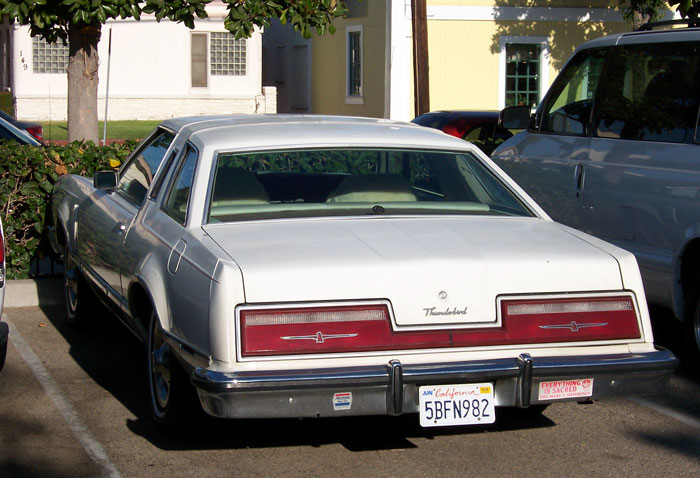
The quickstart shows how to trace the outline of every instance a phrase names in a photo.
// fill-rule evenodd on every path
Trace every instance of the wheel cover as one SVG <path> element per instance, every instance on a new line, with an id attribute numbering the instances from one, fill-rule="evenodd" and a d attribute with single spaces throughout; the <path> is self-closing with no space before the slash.
<path id="1" fill-rule="evenodd" d="M 70 252 L 66 251 L 65 255 L 64 274 L 65 296 L 68 311 L 72 314 L 76 313 L 78 305 L 78 298 L 77 269 L 75 264 L 70 256 Z"/>
<path id="2" fill-rule="evenodd" d="M 157 320 L 152 320 L 151 335 L 149 342 L 149 349 L 150 365 L 149 370 L 151 390 L 155 412 L 159 415 L 165 414 L 170 401 L 171 387 L 171 352 L 169 346 L 165 343 Z"/>

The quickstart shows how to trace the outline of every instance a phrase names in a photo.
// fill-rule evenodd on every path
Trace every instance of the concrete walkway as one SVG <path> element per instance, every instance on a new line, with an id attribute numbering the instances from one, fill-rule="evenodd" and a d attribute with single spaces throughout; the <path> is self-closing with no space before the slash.
<path id="1" fill-rule="evenodd" d="M 64 301 L 63 278 L 42 278 L 38 279 L 8 280 L 5 285 L 4 308 L 23 307 L 33 307 L 41 305 L 45 306 L 58 305 L 62 305 Z"/>

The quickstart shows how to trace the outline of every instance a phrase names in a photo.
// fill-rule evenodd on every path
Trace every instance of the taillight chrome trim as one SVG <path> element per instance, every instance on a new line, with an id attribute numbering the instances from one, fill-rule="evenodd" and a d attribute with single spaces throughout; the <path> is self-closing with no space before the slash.
<path id="1" fill-rule="evenodd" d="M 420 353 L 439 352 L 451 353 L 468 351 L 501 350 L 524 347 L 535 349 L 554 347 L 604 346 L 645 342 L 644 316 L 640 312 L 635 294 L 631 291 L 618 291 L 548 294 L 523 294 L 503 295 L 496 297 L 497 326 L 487 329 L 476 327 L 466 329 L 460 326 L 437 329 L 430 327 L 405 327 L 397 325 L 391 303 L 387 300 L 315 302 L 263 304 L 247 304 L 236 307 L 235 318 L 235 337 L 237 362 L 244 362 L 378 356 L 395 356 Z M 371 307 L 374 306 L 385 307 L 388 315 L 387 324 L 393 334 L 404 335 L 418 334 L 431 335 L 448 334 L 453 345 L 436 344 L 412 347 L 350 352 L 346 351 L 309 353 L 292 353 L 248 355 L 243 355 L 241 312 L 248 310 L 263 311 L 267 310 L 310 309 L 341 307 Z M 507 327 L 503 321 L 503 301 L 581 301 L 587 299 L 602 302 L 609 305 L 602 307 L 590 307 L 588 312 L 596 312 L 595 308 L 600 308 L 604 311 L 625 310 L 634 314 L 637 335 L 624 337 L 578 338 L 578 333 L 569 340 L 520 340 L 506 344 L 490 335 L 508 336 Z M 588 322 L 566 321 L 564 325 L 552 327 L 548 325 L 539 329 L 579 329 L 586 330 L 603 325 L 600 321 Z M 328 336 L 324 330 L 321 336 L 293 336 L 296 340 L 324 342 L 329 338 L 336 338 L 331 331 Z M 469 343 L 467 337 L 472 334 L 483 336 L 479 343 Z M 612 298 L 625 299 L 620 301 L 631 305 L 631 307 L 619 307 Z"/>

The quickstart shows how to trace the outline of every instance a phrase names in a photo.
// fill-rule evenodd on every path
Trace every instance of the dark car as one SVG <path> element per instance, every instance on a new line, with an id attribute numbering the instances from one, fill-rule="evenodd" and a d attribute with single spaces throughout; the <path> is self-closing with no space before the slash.
<path id="1" fill-rule="evenodd" d="M 413 119 L 412 122 L 420 125 L 437 129 L 451 135 L 476 144 L 483 150 L 486 148 L 490 151 L 483 151 L 489 154 L 496 147 L 498 142 L 503 141 L 513 136 L 512 132 L 498 125 L 499 111 L 449 110 L 451 111 L 438 111 L 427 113 Z"/>
<path id="2" fill-rule="evenodd" d="M 0 141 L 14 141 L 24 145 L 40 146 L 44 144 L 26 131 L 17 127 L 10 122 L 0 117 Z"/>
<path id="3" fill-rule="evenodd" d="M 8 122 L 12 124 L 19 129 L 27 132 L 39 141 L 43 141 L 43 128 L 41 124 L 32 122 L 21 121 L 16 119 L 6 112 L 0 109 L 0 117 Z"/>

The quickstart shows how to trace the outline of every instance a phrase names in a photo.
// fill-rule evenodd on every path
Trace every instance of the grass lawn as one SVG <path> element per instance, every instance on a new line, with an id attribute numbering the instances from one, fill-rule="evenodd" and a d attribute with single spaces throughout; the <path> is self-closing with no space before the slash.
<path id="1" fill-rule="evenodd" d="M 128 121 L 109 121 L 107 125 L 107 139 L 142 139 L 152 131 L 161 121 L 154 120 L 152 121 L 143 121 L 132 120 Z M 67 140 L 67 122 L 42 122 L 45 141 Z M 104 131 L 104 125 L 102 121 L 99 122 L 98 133 L 99 139 L 102 140 Z"/>

